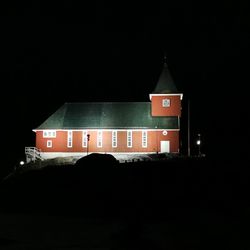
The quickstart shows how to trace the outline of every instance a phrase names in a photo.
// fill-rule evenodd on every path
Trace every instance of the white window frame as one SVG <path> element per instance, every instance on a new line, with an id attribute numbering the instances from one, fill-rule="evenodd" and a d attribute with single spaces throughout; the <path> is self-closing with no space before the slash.
<path id="1" fill-rule="evenodd" d="M 67 146 L 68 148 L 72 148 L 73 144 L 73 131 L 67 131 Z"/>
<path id="2" fill-rule="evenodd" d="M 88 132 L 89 131 L 85 130 L 83 131 L 82 132 L 82 146 L 83 148 L 87 148 L 88 144 L 88 139 L 87 134 L 88 136 Z"/>
<path id="3" fill-rule="evenodd" d="M 142 146 L 143 148 L 147 148 L 147 131 L 143 130 L 142 133 Z"/>
<path id="4" fill-rule="evenodd" d="M 47 148 L 52 148 L 52 140 L 47 140 Z"/>
<path id="5" fill-rule="evenodd" d="M 162 99 L 162 107 L 170 107 L 171 103 L 171 100 L 168 98 L 164 98 L 166 99 Z"/>
<path id="6" fill-rule="evenodd" d="M 43 130 L 43 138 L 56 138 L 56 130 Z"/>
<path id="7" fill-rule="evenodd" d="M 99 130 L 97 132 L 97 147 L 100 148 L 102 147 L 102 140 L 103 138 L 102 139 L 103 135 L 102 137 L 103 132 L 102 134 L 103 131 Z"/>
<path id="8" fill-rule="evenodd" d="M 132 130 L 128 130 L 127 133 L 127 146 L 128 148 L 132 148 L 132 144 L 133 146 L 132 141 L 133 143 L 132 138 Z"/>
<path id="9" fill-rule="evenodd" d="M 113 130 L 112 133 L 112 148 L 116 148 L 117 146 L 117 130 Z"/>

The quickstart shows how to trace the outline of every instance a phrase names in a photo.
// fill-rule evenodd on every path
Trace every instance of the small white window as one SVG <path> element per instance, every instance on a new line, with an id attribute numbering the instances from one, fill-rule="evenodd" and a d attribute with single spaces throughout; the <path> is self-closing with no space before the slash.
<path id="1" fill-rule="evenodd" d="M 170 107 L 170 99 L 163 99 L 162 102 L 162 106 L 165 107 Z"/>
<path id="2" fill-rule="evenodd" d="M 43 137 L 46 138 L 55 138 L 56 136 L 56 131 L 54 130 L 44 130 L 43 133 Z"/>
<path id="3" fill-rule="evenodd" d="M 102 131 L 98 131 L 97 134 L 97 146 L 98 148 L 102 147 Z"/>
<path id="4" fill-rule="evenodd" d="M 73 136 L 72 131 L 68 131 L 67 140 L 67 147 L 70 148 L 72 147 Z"/>
<path id="5" fill-rule="evenodd" d="M 142 146 L 143 148 L 147 148 L 147 131 L 142 131 Z"/>
<path id="6" fill-rule="evenodd" d="M 82 147 L 85 147 L 86 148 L 88 144 L 88 142 L 87 131 L 85 131 L 87 130 L 83 131 L 82 136 Z"/>
<path id="7" fill-rule="evenodd" d="M 127 147 L 132 147 L 132 132 L 133 131 L 129 130 L 127 132 Z"/>
<path id="8" fill-rule="evenodd" d="M 52 148 L 52 142 L 53 141 L 49 140 L 47 142 L 47 148 Z"/>
<path id="9" fill-rule="evenodd" d="M 162 134 L 165 136 L 168 134 L 167 130 L 163 130 Z"/>
<path id="10" fill-rule="evenodd" d="M 113 148 L 117 147 L 117 131 L 112 131 L 112 146 Z"/>

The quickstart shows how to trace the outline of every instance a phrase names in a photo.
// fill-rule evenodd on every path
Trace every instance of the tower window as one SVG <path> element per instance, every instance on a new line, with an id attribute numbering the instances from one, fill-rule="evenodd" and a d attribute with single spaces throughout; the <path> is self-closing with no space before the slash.
<path id="1" fill-rule="evenodd" d="M 170 107 L 170 99 L 163 99 L 162 102 L 162 107 Z"/>

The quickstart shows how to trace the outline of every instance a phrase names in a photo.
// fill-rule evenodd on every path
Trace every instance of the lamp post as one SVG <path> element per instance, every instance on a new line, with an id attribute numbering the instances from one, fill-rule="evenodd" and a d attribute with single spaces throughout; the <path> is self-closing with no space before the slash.
<path id="1" fill-rule="evenodd" d="M 158 141 L 158 131 L 157 130 L 158 126 L 155 126 L 156 132 L 156 154 L 160 153 L 159 152 Z"/>
<path id="2" fill-rule="evenodd" d="M 198 134 L 198 138 L 196 142 L 196 143 L 198 147 L 198 156 L 201 156 L 201 134 Z"/>
<path id="3" fill-rule="evenodd" d="M 187 148 L 188 152 L 188 157 L 192 156 L 191 155 L 190 144 L 190 100 L 188 100 L 188 108 L 187 106 L 188 110 L 187 114 L 188 118 L 187 116 L 188 122 L 187 120 L 188 124 L 187 126 L 188 128 L 188 132 L 187 130 L 188 134 L 187 132 L 188 136 L 188 140 L 187 142 L 188 150 Z"/>
<path id="4" fill-rule="evenodd" d="M 88 154 L 89 146 L 90 134 L 87 134 L 87 156 Z"/>

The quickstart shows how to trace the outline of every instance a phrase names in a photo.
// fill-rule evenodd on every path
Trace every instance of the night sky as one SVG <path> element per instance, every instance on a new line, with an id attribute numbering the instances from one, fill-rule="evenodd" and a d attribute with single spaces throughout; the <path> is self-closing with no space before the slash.
<path id="1" fill-rule="evenodd" d="M 2 127 L 4 154 L 10 157 L 12 161 L 23 155 L 25 146 L 35 146 L 33 129 L 40 125 L 46 118 L 65 102 L 104 101 L 149 101 L 148 95 L 154 88 L 162 69 L 164 52 L 167 56 L 167 62 L 178 89 L 184 93 L 183 112 L 188 98 L 191 103 L 191 126 L 193 135 L 200 132 L 203 138 L 205 153 L 217 155 L 221 152 L 231 155 L 235 152 L 244 155 L 248 150 L 245 142 L 249 141 L 249 113 L 248 109 L 249 61 L 250 28 L 249 7 L 247 1 L 222 1 L 214 5 L 200 1 L 153 1 L 137 3 L 129 3 L 125 1 L 110 2 L 106 1 L 82 1 L 81 5 L 67 0 L 54 3 L 50 1 L 5 1 L 1 5 L 1 53 L 0 60 Z"/>

